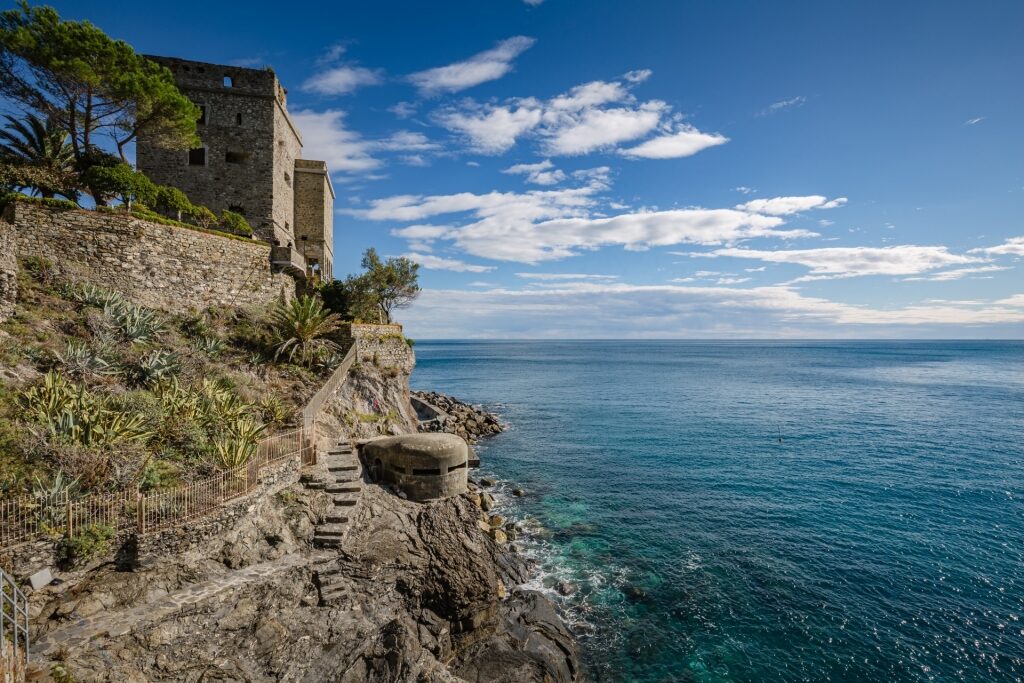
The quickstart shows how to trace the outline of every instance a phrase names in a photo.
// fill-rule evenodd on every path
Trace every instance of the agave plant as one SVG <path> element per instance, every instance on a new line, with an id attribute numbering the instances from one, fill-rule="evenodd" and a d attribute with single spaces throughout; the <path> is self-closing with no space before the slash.
<path id="1" fill-rule="evenodd" d="M 161 350 L 153 350 L 139 360 L 134 369 L 137 381 L 146 386 L 154 386 L 165 381 L 179 372 L 181 366 L 177 355 L 172 352 Z"/>
<path id="2" fill-rule="evenodd" d="M 150 309 L 127 302 L 109 302 L 104 308 L 104 313 L 112 322 L 122 337 L 127 341 L 145 343 L 153 340 L 158 333 L 163 329 L 163 324 L 156 312 Z"/>
<path id="3" fill-rule="evenodd" d="M 71 298 L 75 301 L 81 304 L 105 309 L 109 306 L 115 307 L 124 305 L 125 301 L 119 293 L 106 290 L 97 286 L 87 284 L 76 287 L 71 293 Z"/>
<path id="4" fill-rule="evenodd" d="M 84 379 L 100 376 L 116 375 L 118 370 L 117 366 L 107 360 L 101 352 L 94 349 L 83 341 L 69 340 L 66 345 L 64 351 L 55 354 L 56 361 L 63 369 L 65 373 L 73 377 Z"/>
<path id="5" fill-rule="evenodd" d="M 265 422 L 272 425 L 278 425 L 284 423 L 290 416 L 290 412 L 282 400 L 273 394 L 268 394 L 261 399 L 256 405 Z"/>
<path id="6" fill-rule="evenodd" d="M 318 298 L 310 296 L 301 296 L 290 301 L 280 303 L 273 312 L 271 320 L 276 336 L 275 359 L 283 355 L 291 362 L 297 356 L 302 363 L 308 366 L 325 354 L 338 349 L 338 345 L 327 336 L 339 329 L 342 321 L 339 316 L 326 310 Z"/>
<path id="7" fill-rule="evenodd" d="M 215 357 L 221 354 L 226 348 L 225 343 L 219 338 L 215 336 L 201 336 L 193 341 L 193 347 L 211 357 Z"/>
<path id="8" fill-rule="evenodd" d="M 89 393 L 84 386 L 77 385 L 51 370 L 46 375 L 42 384 L 24 391 L 22 401 L 28 415 L 45 426 L 52 437 L 87 446 L 107 445 L 127 441 L 145 440 L 150 436 L 144 416 L 123 410 L 108 397 Z"/>
<path id="9" fill-rule="evenodd" d="M 204 412 L 203 399 L 195 392 L 182 387 L 176 378 L 172 377 L 170 381 L 157 385 L 155 391 L 165 413 L 186 422 L 196 421 Z"/>
<path id="10" fill-rule="evenodd" d="M 255 455 L 259 441 L 267 427 L 249 416 L 242 416 L 228 423 L 214 441 L 214 447 L 219 466 L 223 469 L 228 470 L 245 464 Z"/>
<path id="11" fill-rule="evenodd" d="M 61 467 L 49 481 L 43 481 L 37 474 L 34 478 L 32 485 L 32 494 L 33 498 L 51 500 L 57 498 L 71 497 L 77 492 L 79 484 L 79 478 L 72 479 L 67 476 Z"/>

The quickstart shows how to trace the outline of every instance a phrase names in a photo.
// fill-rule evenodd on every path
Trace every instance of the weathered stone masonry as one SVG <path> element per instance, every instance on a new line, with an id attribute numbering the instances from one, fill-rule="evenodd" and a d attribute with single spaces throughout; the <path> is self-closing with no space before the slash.
<path id="1" fill-rule="evenodd" d="M 14 239 L 9 227 L 0 223 L 0 322 L 10 316 L 14 311 L 17 293 L 17 260 Z"/>
<path id="2" fill-rule="evenodd" d="M 179 313 L 216 305 L 270 305 L 281 295 L 295 295 L 295 283 L 288 275 L 273 272 L 268 256 L 269 247 L 262 243 L 238 240 L 179 227 L 144 221 L 127 215 L 52 207 L 18 200 L 7 207 L 3 217 L 9 225 L 3 226 L 14 243 L 17 257 L 37 256 L 49 259 L 57 270 L 74 280 L 117 291 L 130 300 L 154 308 Z"/>
<path id="3" fill-rule="evenodd" d="M 415 362 L 415 354 L 403 335 L 403 327 L 399 324 L 350 324 L 344 332 L 348 342 L 355 343 L 357 351 L 356 362 L 363 364 L 371 364 L 382 368 L 391 367 L 396 368 L 407 374 L 412 372 Z"/>

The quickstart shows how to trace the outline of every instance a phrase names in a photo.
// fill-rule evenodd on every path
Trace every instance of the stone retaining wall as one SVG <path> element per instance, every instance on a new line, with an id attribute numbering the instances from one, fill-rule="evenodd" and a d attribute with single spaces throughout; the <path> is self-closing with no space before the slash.
<path id="1" fill-rule="evenodd" d="M 353 324 L 348 325 L 344 333 L 357 349 L 356 362 L 363 364 L 371 364 L 381 368 L 395 368 L 404 373 L 409 374 L 415 365 L 415 354 L 404 337 L 402 325 L 396 324 Z"/>
<path id="2" fill-rule="evenodd" d="M 239 240 L 180 227 L 145 221 L 132 216 L 48 206 L 29 201 L 14 201 L 4 211 L 8 234 L 14 243 L 17 257 L 36 256 L 50 260 L 57 271 L 74 280 L 117 291 L 130 300 L 157 309 L 180 313 L 213 305 L 268 306 L 281 295 L 290 296 L 295 293 L 295 283 L 289 276 L 271 271 L 268 244 Z"/>
<path id="3" fill-rule="evenodd" d="M 0 222 L 0 321 L 4 320 L 14 312 L 17 293 L 17 273 L 18 267 L 13 236 L 8 226 Z"/>

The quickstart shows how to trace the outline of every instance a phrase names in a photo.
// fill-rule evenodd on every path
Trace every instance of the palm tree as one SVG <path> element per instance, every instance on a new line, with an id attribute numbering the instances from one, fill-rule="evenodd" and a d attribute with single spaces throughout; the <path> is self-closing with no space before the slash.
<path id="1" fill-rule="evenodd" d="M 319 298 L 304 295 L 287 302 L 281 302 L 273 312 L 271 319 L 276 335 L 276 346 L 275 359 L 285 354 L 290 362 L 298 354 L 299 359 L 308 366 L 324 353 L 337 349 L 339 345 L 326 337 L 340 328 L 342 322 L 340 316 L 325 309 Z"/>
<path id="2" fill-rule="evenodd" d="M 0 130 L 0 159 L 17 167 L 26 169 L 24 184 L 45 198 L 51 198 L 58 193 L 73 198 L 74 192 L 68 187 L 73 177 L 75 160 L 73 149 L 68 140 L 68 133 L 52 120 L 44 120 L 33 114 L 29 114 L 22 120 L 9 115 L 3 116 L 7 121 L 6 127 Z"/>

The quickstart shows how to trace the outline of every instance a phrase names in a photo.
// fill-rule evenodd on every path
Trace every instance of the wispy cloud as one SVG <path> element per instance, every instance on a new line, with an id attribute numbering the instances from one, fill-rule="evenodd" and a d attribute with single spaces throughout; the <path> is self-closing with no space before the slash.
<path id="1" fill-rule="evenodd" d="M 303 134 L 304 154 L 309 158 L 322 159 L 326 161 L 331 172 L 359 172 L 372 170 L 382 166 L 382 161 L 371 155 L 372 145 L 362 138 L 360 134 L 345 127 L 345 114 L 342 110 L 331 109 L 325 111 L 297 110 L 292 113 L 292 118 Z"/>
<path id="2" fill-rule="evenodd" d="M 565 273 L 530 273 L 520 272 L 515 274 L 519 278 L 530 280 L 545 281 L 561 281 L 584 280 L 590 280 L 607 281 L 619 279 L 619 275 L 597 274 Z"/>
<path id="3" fill-rule="evenodd" d="M 527 182 L 534 184 L 547 186 L 557 184 L 567 179 L 567 175 L 562 170 L 554 168 L 554 164 L 549 160 L 545 160 L 540 162 L 531 164 L 520 164 L 514 165 L 503 170 L 502 173 L 509 174 L 519 174 L 524 175 Z"/>
<path id="4" fill-rule="evenodd" d="M 980 274 L 1002 271 L 1012 269 L 1010 266 L 987 265 L 977 267 L 961 268 L 939 272 L 926 276 L 905 277 L 904 281 L 953 281 L 962 279 L 969 276 L 977 276 Z"/>
<path id="5" fill-rule="evenodd" d="M 770 104 L 759 112 L 757 116 L 768 116 L 789 109 L 799 107 L 806 103 L 807 98 L 802 95 L 774 102 Z"/>
<path id="6" fill-rule="evenodd" d="M 780 197 L 752 200 L 736 206 L 736 209 L 755 213 L 771 215 L 789 215 L 813 209 L 831 209 L 844 205 L 847 201 L 847 197 L 841 197 L 830 200 L 823 196 L 817 195 L 810 196 Z"/>
<path id="7" fill-rule="evenodd" d="M 481 153 L 498 154 L 512 148 L 521 137 L 530 136 L 539 141 L 542 153 L 553 156 L 574 156 L 600 151 L 614 151 L 621 145 L 643 139 L 653 133 L 654 137 L 640 144 L 618 150 L 622 155 L 633 158 L 663 159 L 690 156 L 704 149 L 723 144 L 729 140 L 720 134 L 703 132 L 682 120 L 667 103 L 659 100 L 638 101 L 629 89 L 650 76 L 650 70 L 628 72 L 621 81 L 594 81 L 575 86 L 566 92 L 546 100 L 530 97 L 483 103 L 467 100 L 441 109 L 433 114 L 436 122 L 466 139 L 472 149 Z"/>
<path id="8" fill-rule="evenodd" d="M 525 36 L 516 36 L 500 42 L 491 49 L 477 54 L 463 61 L 411 74 L 408 78 L 424 95 L 434 95 L 447 92 L 458 92 L 489 81 L 499 79 L 511 71 L 513 60 L 533 45 L 536 40 Z"/>
<path id="9" fill-rule="evenodd" d="M 383 70 L 361 67 L 356 62 L 339 63 L 345 51 L 345 47 L 340 44 L 330 47 L 317 61 L 317 65 L 321 67 L 321 71 L 308 78 L 301 86 L 302 90 L 323 95 L 343 95 L 351 93 L 360 87 L 380 84 L 383 79 Z"/>
<path id="10" fill-rule="evenodd" d="M 899 245 L 888 247 L 835 247 L 793 250 L 779 250 L 771 251 L 740 248 L 725 248 L 706 253 L 695 253 L 693 256 L 753 259 L 773 263 L 797 264 L 809 268 L 809 274 L 792 281 L 797 282 L 874 275 L 898 276 L 915 275 L 949 266 L 983 262 L 981 258 L 951 253 L 946 246 Z"/>
<path id="11" fill-rule="evenodd" d="M 1007 255 L 1016 256 L 1024 256 L 1024 236 L 1020 237 L 1015 237 L 1007 239 L 1003 244 L 991 247 L 978 248 L 970 250 L 970 253 L 982 253 L 994 256 L 1003 256 Z"/>
<path id="12" fill-rule="evenodd" d="M 494 270 L 494 267 L 475 264 L 469 264 L 457 259 L 451 259 L 439 257 L 433 255 L 417 253 L 406 253 L 403 256 L 419 264 L 424 268 L 460 272 L 481 273 Z"/>
<path id="13" fill-rule="evenodd" d="M 977 117 L 966 120 L 963 125 L 972 126 L 977 124 L 985 120 L 985 117 Z"/>

